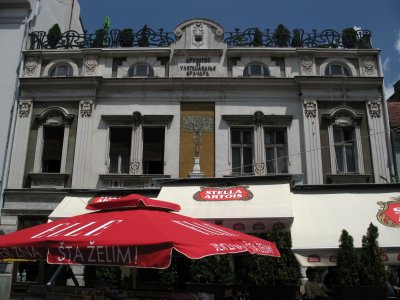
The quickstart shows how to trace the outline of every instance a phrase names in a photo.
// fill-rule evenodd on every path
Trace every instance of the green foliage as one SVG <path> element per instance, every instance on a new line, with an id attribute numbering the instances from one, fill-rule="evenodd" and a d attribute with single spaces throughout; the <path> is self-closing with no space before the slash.
<path id="1" fill-rule="evenodd" d="M 386 281 L 386 274 L 381 258 L 382 252 L 379 247 L 378 240 L 379 235 L 377 227 L 370 223 L 366 234 L 362 238 L 362 246 L 360 258 L 360 277 L 361 285 L 378 286 L 384 286 Z"/>
<path id="2" fill-rule="evenodd" d="M 54 24 L 49 30 L 47 36 L 48 47 L 55 49 L 57 45 L 62 36 L 61 30 L 58 24 Z"/>
<path id="3" fill-rule="evenodd" d="M 245 265 L 247 266 L 245 282 L 259 286 L 278 286 L 292 284 L 299 284 L 301 276 L 300 266 L 291 249 L 292 245 L 290 232 L 283 231 L 275 229 L 265 234 L 260 234 L 259 237 L 275 242 L 279 251 L 280 251 L 281 257 L 279 258 L 267 256 L 247 256 Z"/>
<path id="4" fill-rule="evenodd" d="M 353 238 L 346 230 L 342 230 L 339 242 L 339 248 L 337 256 L 337 280 L 336 284 L 344 286 L 358 286 L 360 282 L 359 277 L 359 258 L 354 247 Z"/>
<path id="5" fill-rule="evenodd" d="M 145 26 L 141 29 L 140 37 L 138 41 L 139 48 L 140 47 L 147 47 L 149 46 L 148 35 L 148 29 L 147 25 L 143 25 Z"/>
<path id="6" fill-rule="evenodd" d="M 115 282 L 120 280 L 121 278 L 121 270 L 119 267 L 113 266 L 85 266 L 84 268 L 84 272 L 83 277 L 84 275 L 85 286 L 90 287 L 94 287 L 98 281 L 109 282 Z"/>
<path id="7" fill-rule="evenodd" d="M 342 43 L 345 48 L 357 48 L 358 44 L 357 33 L 355 29 L 353 28 L 346 28 L 342 30 Z"/>
<path id="8" fill-rule="evenodd" d="M 263 33 L 259 30 L 258 26 L 255 30 L 254 35 L 253 42 L 253 46 L 255 47 L 259 47 L 263 45 L 262 34 Z"/>
<path id="9" fill-rule="evenodd" d="M 294 31 L 293 29 L 293 37 L 291 43 L 291 47 L 295 48 L 299 47 L 303 47 L 303 45 L 301 37 L 301 31 L 299 29 L 295 29 Z"/>
<path id="10" fill-rule="evenodd" d="M 121 47 L 132 47 L 133 45 L 134 38 L 133 34 L 133 30 L 129 28 L 124 28 L 126 29 L 121 30 L 118 36 L 118 42 Z"/>
<path id="11" fill-rule="evenodd" d="M 204 283 L 226 283 L 234 281 L 235 277 L 232 266 L 233 264 L 233 257 L 229 255 L 219 255 L 217 256 L 212 256 L 196 260 L 191 261 L 189 272 L 190 272 L 190 281 Z"/>
<path id="12" fill-rule="evenodd" d="M 284 25 L 280 24 L 279 24 L 275 30 L 274 35 L 273 33 L 273 38 L 275 42 L 278 47 L 288 47 L 290 44 L 290 32 Z"/>
<path id="13" fill-rule="evenodd" d="M 390 174 L 390 178 L 388 180 L 386 177 L 382 176 L 379 177 L 387 183 L 400 183 L 400 177 L 396 175 L 392 174 Z"/>

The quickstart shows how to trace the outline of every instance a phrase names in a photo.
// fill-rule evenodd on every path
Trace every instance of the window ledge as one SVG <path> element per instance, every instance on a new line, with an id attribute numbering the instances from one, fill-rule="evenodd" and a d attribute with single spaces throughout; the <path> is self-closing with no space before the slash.
<path id="1" fill-rule="evenodd" d="M 66 173 L 30 173 L 29 176 L 31 183 L 31 188 L 65 188 L 65 184 L 67 179 L 70 175 Z"/>
<path id="2" fill-rule="evenodd" d="M 327 183 L 330 184 L 337 184 L 356 183 L 370 183 L 372 178 L 370 174 L 328 174 L 327 177 Z"/>
<path id="3" fill-rule="evenodd" d="M 111 189 L 114 188 L 138 189 L 157 188 L 161 187 L 160 183 L 159 181 L 163 179 L 168 179 L 172 176 L 168 175 L 158 174 L 144 174 L 140 175 L 120 174 L 101 174 L 99 177 L 102 182 L 106 187 Z"/>

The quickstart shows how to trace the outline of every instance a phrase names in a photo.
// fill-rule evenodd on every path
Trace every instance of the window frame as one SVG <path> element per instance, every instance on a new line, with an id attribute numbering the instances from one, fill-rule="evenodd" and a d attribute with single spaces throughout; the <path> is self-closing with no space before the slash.
<path id="1" fill-rule="evenodd" d="M 57 64 L 53 65 L 49 72 L 50 77 L 71 77 L 75 74 L 73 74 L 73 69 L 71 65 L 67 63 L 59 63 Z M 61 68 L 67 68 L 67 74 L 57 74 L 57 70 Z"/>
<path id="2" fill-rule="evenodd" d="M 329 76 L 333 77 L 338 76 L 344 76 L 348 77 L 352 76 L 351 73 L 351 72 L 347 66 L 342 63 L 333 62 L 329 64 L 328 64 L 325 69 L 325 76 Z M 340 74 L 333 74 L 332 69 L 334 67 L 340 67 L 341 71 Z"/>
<path id="3" fill-rule="evenodd" d="M 265 156 L 266 174 L 289 174 L 289 158 L 288 151 L 289 147 L 288 146 L 288 131 L 287 127 L 273 127 L 263 126 L 263 142 L 264 146 Z M 269 160 L 267 156 L 267 148 L 273 149 L 274 158 L 273 159 L 274 168 L 274 172 L 268 172 L 268 162 Z M 268 144 L 266 142 L 266 134 L 267 130 L 273 132 L 274 143 Z M 282 131 L 284 134 L 284 144 L 277 143 L 277 139 L 276 135 L 277 131 Z M 280 165 L 279 160 L 284 159 L 285 169 L 286 167 L 286 172 L 278 172 L 279 166 Z M 286 155 L 282 157 L 278 157 L 278 148 L 283 148 Z"/>
<path id="4" fill-rule="evenodd" d="M 254 175 L 254 144 L 255 136 L 253 127 L 236 126 L 230 128 L 230 146 L 231 168 L 231 175 L 238 175 L 242 176 L 249 175 Z M 244 143 L 234 144 L 232 141 L 232 130 L 240 130 L 240 140 L 243 141 L 243 131 L 249 131 L 251 135 L 251 144 Z M 248 166 L 244 164 L 244 149 L 251 149 L 250 154 L 251 152 L 251 160 L 252 162 L 250 166 L 251 168 L 251 172 L 245 172 L 245 168 Z M 234 167 L 234 157 L 233 149 L 239 149 L 240 157 L 240 166 Z M 239 168 L 241 169 L 238 172 L 233 170 Z"/>
<path id="5" fill-rule="evenodd" d="M 132 65 L 128 71 L 127 76 L 128 77 L 154 77 L 154 69 L 150 64 L 143 62 L 139 62 L 137 64 L 136 62 L 133 66 Z M 146 71 L 144 75 L 142 74 L 137 75 L 137 68 L 141 66 L 146 66 Z"/>
<path id="6" fill-rule="evenodd" d="M 269 69 L 265 64 L 258 62 L 253 62 L 246 65 L 243 70 L 243 77 L 255 77 L 264 78 L 271 77 L 271 73 Z M 254 66 L 260 66 L 261 68 L 260 73 L 262 74 L 252 74 L 251 69 Z M 266 72 L 268 74 L 265 74 L 265 70 Z"/>

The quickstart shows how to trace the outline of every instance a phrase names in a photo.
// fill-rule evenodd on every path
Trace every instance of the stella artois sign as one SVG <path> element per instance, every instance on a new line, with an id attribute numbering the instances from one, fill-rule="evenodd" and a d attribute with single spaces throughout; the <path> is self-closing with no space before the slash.
<path id="1" fill-rule="evenodd" d="M 235 186 L 233 187 L 201 187 L 201 190 L 194 194 L 193 199 L 200 201 L 223 201 L 244 200 L 249 200 L 253 198 L 253 194 L 248 188 L 248 186 Z"/>
<path id="2" fill-rule="evenodd" d="M 400 228 L 400 198 L 394 198 L 394 200 L 386 202 L 380 202 L 376 203 L 382 208 L 378 211 L 377 216 L 378 221 L 382 223 L 384 225 L 391 227 L 396 227 Z"/>

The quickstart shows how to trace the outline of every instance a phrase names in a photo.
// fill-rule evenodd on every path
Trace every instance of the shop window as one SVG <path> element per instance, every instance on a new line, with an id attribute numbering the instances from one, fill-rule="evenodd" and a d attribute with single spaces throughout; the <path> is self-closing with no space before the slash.
<path id="1" fill-rule="evenodd" d="M 143 128 L 143 174 L 164 174 L 164 144 L 165 128 Z"/>
<path id="2" fill-rule="evenodd" d="M 253 174 L 253 129 L 245 128 L 231 128 L 231 142 L 232 164 L 232 174 L 242 175 L 247 174 Z"/>
<path id="3" fill-rule="evenodd" d="M 245 77 L 269 77 L 270 75 L 270 73 L 267 67 L 259 63 L 253 63 L 249 64 L 244 68 L 243 75 Z"/>
<path id="4" fill-rule="evenodd" d="M 138 63 L 131 67 L 128 73 L 128 77 L 152 77 L 154 76 L 154 72 L 153 67 L 146 63 Z"/>
<path id="5" fill-rule="evenodd" d="M 57 65 L 52 68 L 50 72 L 50 76 L 53 77 L 66 77 L 73 76 L 73 72 L 71 66 L 67 64 L 63 64 L 61 65 Z"/>
<path id="6" fill-rule="evenodd" d="M 345 127 L 347 128 L 334 127 L 333 130 L 334 141 L 334 145 L 336 164 L 336 174 L 358 173 L 357 162 L 357 157 L 356 144 L 355 131 L 354 127 Z"/>
<path id="7" fill-rule="evenodd" d="M 269 128 L 264 128 L 264 139 L 266 159 L 266 166 L 268 174 L 275 173 L 288 173 L 288 155 L 287 144 L 286 129 L 282 128 L 277 129 Z"/>
<path id="8" fill-rule="evenodd" d="M 348 68 L 341 64 L 331 64 L 327 66 L 325 70 L 325 75 L 328 76 L 350 76 L 350 72 L 349 72 Z"/>

